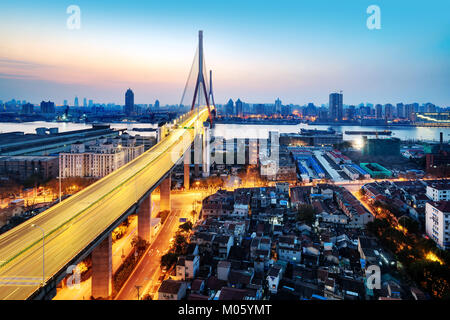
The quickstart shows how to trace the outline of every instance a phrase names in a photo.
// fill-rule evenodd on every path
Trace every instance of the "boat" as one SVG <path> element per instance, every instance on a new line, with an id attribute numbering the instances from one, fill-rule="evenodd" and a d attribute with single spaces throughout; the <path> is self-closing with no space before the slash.
<path id="1" fill-rule="evenodd" d="M 156 128 L 133 128 L 132 131 L 145 132 L 153 132 L 157 130 Z"/>
<path id="2" fill-rule="evenodd" d="M 393 132 L 388 130 L 384 130 L 382 131 L 345 131 L 345 134 L 350 135 L 386 135 L 390 136 L 392 133 Z"/>

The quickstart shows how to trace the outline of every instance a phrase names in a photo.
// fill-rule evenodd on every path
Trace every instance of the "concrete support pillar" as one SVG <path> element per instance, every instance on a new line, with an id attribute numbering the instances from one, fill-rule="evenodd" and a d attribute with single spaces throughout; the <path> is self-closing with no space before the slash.
<path id="1" fill-rule="evenodd" d="M 208 122 L 204 123 L 203 133 L 202 158 L 202 176 L 206 178 L 207 177 L 209 177 L 210 173 L 210 127 Z"/>
<path id="2" fill-rule="evenodd" d="M 186 152 L 184 158 L 184 186 L 185 190 L 189 190 L 190 186 L 190 165 L 191 149 L 189 148 Z"/>
<path id="3" fill-rule="evenodd" d="M 199 164 L 195 164 L 194 167 L 194 174 L 196 178 L 198 178 L 200 173 L 199 166 Z"/>
<path id="4" fill-rule="evenodd" d="M 202 147 L 203 149 L 202 135 L 198 133 L 195 137 L 194 142 L 194 174 L 196 178 L 198 178 L 200 174 L 199 166 L 202 162 L 202 154 L 203 156 Z"/>
<path id="5" fill-rule="evenodd" d="M 92 296 L 95 298 L 110 298 L 112 291 L 112 238 L 110 233 L 106 239 L 101 242 L 92 252 Z"/>
<path id="6" fill-rule="evenodd" d="M 171 191 L 171 177 L 169 173 L 169 176 L 161 182 L 160 187 L 160 210 L 163 211 L 167 210 L 171 211 L 171 201 L 170 197 Z"/>
<path id="7" fill-rule="evenodd" d="M 139 208 L 138 215 L 137 213 L 138 219 L 138 236 L 146 241 L 150 242 L 151 238 L 151 231 L 152 225 L 151 227 L 152 209 L 152 201 L 151 192 L 148 197 L 144 199 Z"/>

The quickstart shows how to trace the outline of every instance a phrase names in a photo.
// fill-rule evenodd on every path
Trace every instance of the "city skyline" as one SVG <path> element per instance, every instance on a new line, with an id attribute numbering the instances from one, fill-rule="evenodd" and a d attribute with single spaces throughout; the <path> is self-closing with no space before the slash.
<path id="1" fill-rule="evenodd" d="M 4 33 L 0 53 L 0 96 L 3 101 L 17 98 L 35 102 L 44 100 L 61 101 L 77 97 L 93 97 L 99 101 L 120 103 L 123 99 L 123 89 L 130 87 L 136 94 L 136 104 L 144 104 L 158 99 L 166 104 L 178 104 L 195 48 L 192 44 L 199 28 L 205 30 L 206 63 L 214 72 L 214 84 L 217 103 L 225 104 L 230 96 L 251 103 L 274 100 L 277 96 L 287 104 L 326 103 L 330 92 L 343 91 L 346 97 L 343 103 L 356 105 L 367 100 L 381 104 L 403 102 L 433 103 L 443 107 L 449 106 L 450 97 L 447 89 L 450 76 L 450 66 L 448 57 L 450 40 L 445 14 L 448 3 L 441 1 L 423 4 L 417 1 L 377 2 L 381 12 L 381 30 L 369 30 L 366 25 L 368 2 L 331 3 L 309 4 L 287 1 L 283 5 L 267 4 L 261 6 L 252 1 L 236 6 L 219 4 L 191 3 L 165 4 L 142 4 L 124 5 L 79 1 L 81 24 L 79 30 L 69 30 L 66 25 L 68 4 L 51 2 L 45 4 L 25 1 L 20 6 L 12 3 L 2 5 Z"/>
<path id="2" fill-rule="evenodd" d="M 19 17 L 16 3 L 5 5 L 5 17 L 0 24 L 18 23 L 0 43 L 0 265 L 0 300 L 176 300 L 184 305 L 174 315 L 264 315 L 281 300 L 297 301 L 332 300 L 447 300 L 450 296 L 450 236 L 448 230 L 450 214 L 450 112 L 448 86 L 447 32 L 444 7 L 416 2 L 370 4 L 363 1 L 302 3 L 291 0 L 261 6 L 261 2 L 188 2 L 110 4 L 103 2 L 58 3 L 51 1 L 41 2 L 21 1 Z M 188 306 L 193 301 L 235 301 L 220 308 Z M 198 35 L 195 54 L 192 49 L 191 32 Z M 263 313 L 254 302 L 265 305 Z"/>

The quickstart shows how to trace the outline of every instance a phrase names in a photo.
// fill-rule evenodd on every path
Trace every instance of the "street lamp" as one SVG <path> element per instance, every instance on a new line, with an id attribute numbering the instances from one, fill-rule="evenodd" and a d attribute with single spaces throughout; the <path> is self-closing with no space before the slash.
<path id="1" fill-rule="evenodd" d="M 32 224 L 31 227 L 35 227 L 40 229 L 42 233 L 42 238 L 43 242 L 42 246 L 43 252 L 43 271 L 42 286 L 46 285 L 45 284 L 45 233 L 44 229 L 39 226 L 35 224 Z"/>
<path id="2" fill-rule="evenodd" d="M 135 285 L 135 287 L 137 290 L 137 300 L 141 300 L 140 299 L 139 289 L 143 286 L 137 285 Z"/>

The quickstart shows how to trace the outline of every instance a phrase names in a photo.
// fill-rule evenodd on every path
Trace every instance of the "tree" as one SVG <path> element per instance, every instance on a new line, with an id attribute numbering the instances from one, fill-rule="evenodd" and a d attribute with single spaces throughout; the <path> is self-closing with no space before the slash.
<path id="1" fill-rule="evenodd" d="M 419 223 L 411 218 L 407 216 L 403 216 L 398 219 L 398 223 L 402 226 L 407 229 L 408 232 L 413 233 L 418 233 L 419 229 Z"/>
<path id="2" fill-rule="evenodd" d="M 187 240 L 185 236 L 179 233 L 178 232 L 175 236 L 175 239 L 173 247 L 174 252 L 178 254 L 184 254 L 185 250 L 186 252 L 187 244 Z"/>
<path id="3" fill-rule="evenodd" d="M 159 214 L 159 216 L 161 220 L 161 224 L 163 224 L 168 216 L 170 212 L 171 211 L 165 210 L 164 211 L 160 211 Z"/>
<path id="4" fill-rule="evenodd" d="M 162 268 L 164 267 L 168 269 L 174 265 L 177 262 L 178 256 L 179 255 L 173 252 L 170 252 L 162 256 L 161 257 L 160 267 Z"/>
<path id="5" fill-rule="evenodd" d="M 149 243 L 145 240 L 138 236 L 134 237 L 131 243 L 135 250 L 140 251 L 144 251 L 147 247 Z"/>
<path id="6" fill-rule="evenodd" d="M 365 196 L 366 194 L 366 190 L 364 188 L 360 188 L 358 192 L 361 197 Z"/>
<path id="7" fill-rule="evenodd" d="M 197 214 L 198 213 L 194 210 L 192 210 L 191 213 L 191 215 L 193 219 L 194 220 Z"/>
<path id="8" fill-rule="evenodd" d="M 179 226 L 179 230 L 180 229 L 185 232 L 190 232 L 188 231 L 192 230 L 192 222 L 188 221 Z"/>

